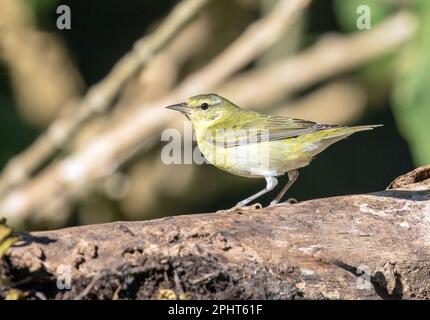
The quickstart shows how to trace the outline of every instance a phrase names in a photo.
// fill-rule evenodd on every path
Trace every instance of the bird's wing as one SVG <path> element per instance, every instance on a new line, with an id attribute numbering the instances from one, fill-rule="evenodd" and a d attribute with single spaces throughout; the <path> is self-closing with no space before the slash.
<path id="1" fill-rule="evenodd" d="M 336 125 L 323 125 L 310 121 L 279 116 L 274 116 L 258 114 L 249 114 L 248 116 L 242 117 L 240 124 L 236 124 L 222 128 L 215 136 L 210 138 L 212 143 L 225 147 L 230 147 L 249 144 L 264 141 L 272 141 L 292 138 L 318 131 L 332 128 L 341 127 Z"/>

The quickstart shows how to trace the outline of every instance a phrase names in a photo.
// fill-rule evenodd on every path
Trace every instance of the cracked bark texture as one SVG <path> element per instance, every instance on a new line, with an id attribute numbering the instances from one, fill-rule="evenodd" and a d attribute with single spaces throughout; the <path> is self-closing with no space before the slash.
<path id="1" fill-rule="evenodd" d="M 28 293 L 26 298 L 71 299 L 145 299 L 164 297 L 167 288 L 170 297 L 228 299 L 430 299 L 430 192 L 428 188 L 430 166 L 425 166 L 395 180 L 388 190 L 369 194 L 334 197 L 269 208 L 231 212 L 185 215 L 147 221 L 119 222 L 62 229 L 21 235 L 23 240 L 10 249 L 0 268 L 2 276 L 8 280 L 0 285 L 0 297 L 12 286 Z M 70 290 L 59 290 L 55 284 L 62 281 L 67 272 L 72 276 Z"/>

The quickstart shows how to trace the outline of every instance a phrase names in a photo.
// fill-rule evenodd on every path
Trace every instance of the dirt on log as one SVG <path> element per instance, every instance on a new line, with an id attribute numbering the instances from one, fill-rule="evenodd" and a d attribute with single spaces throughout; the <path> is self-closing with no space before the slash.
<path id="1" fill-rule="evenodd" d="M 395 180 L 390 186 L 397 188 L 369 194 L 344 196 L 320 199 L 262 209 L 176 216 L 148 221 L 119 222 L 70 228 L 52 231 L 19 234 L 23 239 L 10 249 L 0 265 L 0 296 L 5 297 L 11 288 L 17 288 L 28 299 L 153 299 L 163 298 L 198 299 L 430 299 L 430 166 L 425 166 Z"/>

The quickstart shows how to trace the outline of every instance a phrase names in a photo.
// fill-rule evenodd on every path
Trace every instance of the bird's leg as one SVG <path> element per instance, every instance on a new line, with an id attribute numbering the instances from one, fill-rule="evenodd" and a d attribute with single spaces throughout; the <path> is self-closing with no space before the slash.
<path id="1" fill-rule="evenodd" d="M 237 205 L 231 209 L 229 210 L 234 210 L 243 207 L 247 204 L 261 196 L 272 190 L 277 186 L 278 182 L 276 178 L 271 176 L 267 176 L 269 177 L 265 177 L 266 181 L 266 187 L 262 190 L 251 196 L 237 203 Z"/>
<path id="2" fill-rule="evenodd" d="M 289 179 L 287 183 L 280 193 L 276 196 L 274 200 L 270 203 L 270 206 L 274 206 L 274 205 L 278 204 L 281 199 L 288 190 L 297 179 L 299 174 L 298 170 L 293 170 L 288 172 L 288 179 Z"/>

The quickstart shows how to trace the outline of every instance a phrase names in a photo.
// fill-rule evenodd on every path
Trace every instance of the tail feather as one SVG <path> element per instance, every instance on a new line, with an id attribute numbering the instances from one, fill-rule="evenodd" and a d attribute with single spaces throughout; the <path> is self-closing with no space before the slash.
<path id="1" fill-rule="evenodd" d="M 345 138 L 352 134 L 357 132 L 371 130 L 374 128 L 384 126 L 380 124 L 376 125 L 366 125 L 347 127 L 341 127 L 323 130 L 326 133 L 323 139 L 329 139 L 338 137 L 341 138 Z"/>
<path id="2" fill-rule="evenodd" d="M 375 125 L 363 125 L 359 126 L 347 127 L 347 128 L 351 129 L 355 132 L 368 130 L 372 130 L 374 128 L 383 126 L 382 124 L 379 124 Z"/>

